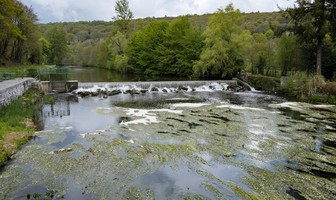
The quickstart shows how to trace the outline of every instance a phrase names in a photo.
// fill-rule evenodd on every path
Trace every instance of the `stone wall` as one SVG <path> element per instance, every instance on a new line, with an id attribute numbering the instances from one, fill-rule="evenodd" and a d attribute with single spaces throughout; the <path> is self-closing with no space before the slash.
<path id="1" fill-rule="evenodd" d="M 17 79 L 16 79 L 0 82 L 0 107 L 7 105 L 8 105 L 13 101 L 17 99 L 25 92 L 29 89 L 33 81 L 34 83 L 35 79 L 31 78 L 19 78 Z"/>

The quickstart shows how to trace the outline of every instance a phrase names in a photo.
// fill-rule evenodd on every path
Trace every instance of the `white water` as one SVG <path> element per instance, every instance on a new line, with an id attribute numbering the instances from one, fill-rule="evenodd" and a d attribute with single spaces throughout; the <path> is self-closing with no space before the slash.
<path id="1" fill-rule="evenodd" d="M 184 91 L 190 92 L 194 91 L 201 92 L 228 91 L 228 86 L 234 84 L 233 82 L 227 82 L 217 82 L 177 82 L 179 83 L 173 82 L 143 83 L 114 83 L 116 84 L 108 83 L 99 83 L 91 85 L 87 84 L 82 84 L 79 89 L 75 90 L 74 93 L 87 92 L 92 93 L 102 91 L 102 92 L 119 91 L 124 92 L 132 90 L 138 92 L 144 91 L 148 92 L 152 92 L 153 88 L 157 88 L 155 89 L 159 90 L 154 92 L 165 93 L 174 93 L 183 88 Z"/>

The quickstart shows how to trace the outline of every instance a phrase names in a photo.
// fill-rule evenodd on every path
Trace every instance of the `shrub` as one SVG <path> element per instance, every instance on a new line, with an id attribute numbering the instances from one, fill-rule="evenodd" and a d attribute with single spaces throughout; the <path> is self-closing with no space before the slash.
<path id="1" fill-rule="evenodd" d="M 335 96 L 336 96 L 336 82 L 329 82 L 325 83 L 325 84 L 322 89 L 324 94 Z"/>

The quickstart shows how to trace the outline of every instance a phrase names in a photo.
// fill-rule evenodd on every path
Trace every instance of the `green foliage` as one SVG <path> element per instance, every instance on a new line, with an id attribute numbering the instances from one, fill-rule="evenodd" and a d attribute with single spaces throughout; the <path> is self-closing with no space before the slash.
<path id="1" fill-rule="evenodd" d="M 198 60 L 203 44 L 203 39 L 201 35 L 201 31 L 194 28 L 189 21 L 187 17 L 182 17 L 175 20 L 170 24 L 166 21 L 156 22 L 152 22 L 139 31 L 133 34 L 130 38 L 127 44 L 126 53 L 129 57 L 129 63 L 137 74 L 144 74 L 148 76 L 161 76 L 165 75 L 182 76 L 190 76 L 194 73 L 192 67 L 194 62 Z"/>
<path id="2" fill-rule="evenodd" d="M 108 53 L 108 48 L 105 40 L 101 40 L 103 41 L 100 41 L 99 45 L 98 60 L 97 66 L 101 68 L 105 68 L 107 67 Z"/>
<path id="3" fill-rule="evenodd" d="M 129 59 L 127 55 L 116 55 L 114 62 L 114 66 L 115 70 L 116 70 L 121 73 L 125 73 L 124 74 L 132 72 L 132 68 L 129 66 L 128 61 Z"/>
<path id="4" fill-rule="evenodd" d="M 315 76 L 311 75 L 307 75 L 306 73 L 298 72 L 287 77 L 282 88 L 282 91 L 291 96 L 298 97 L 296 98 L 306 97 L 310 97 L 317 92 L 318 82 L 315 80 L 318 80 Z"/>
<path id="5" fill-rule="evenodd" d="M 166 31 L 165 36 L 165 41 L 158 46 L 158 50 L 160 58 L 159 61 L 159 68 L 161 72 L 161 75 L 167 75 L 184 76 L 182 77 L 193 75 L 193 70 L 192 68 L 195 61 L 199 60 L 200 53 L 203 46 L 203 40 L 202 35 L 200 30 L 195 30 L 189 21 L 187 17 L 182 17 L 179 19 L 175 20 L 171 23 Z"/>
<path id="6" fill-rule="evenodd" d="M 266 66 L 266 60 L 263 56 L 259 55 L 258 60 L 256 66 L 259 74 L 264 75 L 264 69 Z"/>
<path id="7" fill-rule="evenodd" d="M 6 160 L 11 156 L 12 152 L 8 151 L 4 146 L 4 139 L 7 134 L 12 133 L 19 133 L 26 132 L 31 133 L 34 129 L 26 127 L 25 121 L 28 119 L 32 120 L 34 115 L 35 106 L 39 99 L 40 95 L 38 91 L 33 91 L 28 91 L 21 97 L 17 100 L 13 102 L 8 106 L 2 107 L 0 109 L 0 166 L 3 165 Z M 24 137 L 16 140 L 15 141 L 18 147 L 26 142 L 28 138 Z"/>
<path id="8" fill-rule="evenodd" d="M 161 21 L 157 22 L 152 22 L 146 26 L 141 30 L 133 34 L 128 41 L 126 49 L 126 53 L 129 58 L 129 64 L 133 67 L 135 72 L 139 74 L 143 74 L 155 76 L 160 75 L 159 63 L 160 61 L 159 59 L 160 55 L 157 49 L 159 45 L 163 43 L 166 39 L 165 37 L 165 33 L 170 24 L 166 21 Z"/>
<path id="9" fill-rule="evenodd" d="M 28 61 L 36 63 L 40 63 L 40 46 L 38 38 L 40 37 L 37 27 L 36 28 L 37 17 L 31 8 L 23 5 L 21 2 L 12 0 L 2 0 L 0 3 L 0 58 L 14 62 L 18 62 L 19 63 Z"/>
<path id="10" fill-rule="evenodd" d="M 277 57 L 280 67 L 281 65 L 282 73 L 281 71 L 282 76 L 287 76 L 287 72 L 291 70 L 294 70 L 297 63 L 298 55 L 298 47 L 296 41 L 297 41 L 296 36 L 292 34 L 288 35 L 287 34 L 283 34 L 280 39 L 279 46 L 278 54 Z"/>
<path id="11" fill-rule="evenodd" d="M 68 52 L 67 39 L 67 34 L 64 28 L 60 26 L 54 26 L 53 28 L 49 30 L 48 35 L 48 40 L 50 44 L 50 53 L 48 58 L 49 64 L 63 65 L 63 61 L 65 58 Z"/>
<path id="12" fill-rule="evenodd" d="M 295 33 L 298 35 L 302 44 L 306 43 L 315 46 L 317 50 L 316 53 L 316 71 L 317 75 L 321 75 L 322 71 L 322 53 L 323 43 L 325 39 L 327 33 L 333 30 L 331 24 L 335 24 L 336 18 L 335 19 L 336 7 L 336 2 L 333 0 L 317 0 L 313 1 L 303 0 L 297 0 L 297 7 L 287 9 L 287 12 L 293 20 L 294 28 Z"/>
<path id="13" fill-rule="evenodd" d="M 248 82 L 254 87 L 258 90 L 271 91 L 278 91 L 280 88 L 280 79 L 278 78 L 266 76 L 258 75 L 249 75 L 246 81 Z"/>
<path id="14" fill-rule="evenodd" d="M 199 61 L 198 60 L 194 66 L 194 71 L 196 76 L 208 77 L 222 77 L 222 78 L 235 75 L 239 71 L 240 71 L 244 63 L 244 61 L 241 53 L 242 45 L 242 41 L 240 40 L 240 36 L 242 32 L 240 25 L 242 24 L 243 18 L 239 10 L 234 10 L 232 3 L 226 7 L 225 12 L 222 10 L 220 10 L 214 15 L 210 18 L 207 29 L 204 34 L 205 40 L 205 48 L 204 48 Z"/>
<path id="15" fill-rule="evenodd" d="M 133 16 L 133 14 L 129 7 L 129 3 L 128 0 L 118 0 L 116 1 L 115 10 L 117 15 L 112 19 L 116 20 L 116 21 L 119 28 L 119 31 L 123 33 L 125 35 L 129 34 L 128 33 L 130 21 L 132 20 Z"/>

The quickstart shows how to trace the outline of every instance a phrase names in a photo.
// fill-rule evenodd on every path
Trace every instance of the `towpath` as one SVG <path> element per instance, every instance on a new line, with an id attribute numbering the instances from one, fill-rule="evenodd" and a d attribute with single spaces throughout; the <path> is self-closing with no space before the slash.
<path id="1" fill-rule="evenodd" d="M 24 83 L 31 80 L 32 81 L 36 79 L 30 78 L 17 78 L 15 79 L 8 80 L 2 81 L 0 83 L 0 94 L 5 91 L 8 90 L 8 89 L 13 87 Z"/>

